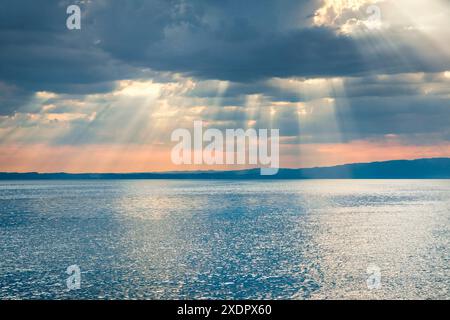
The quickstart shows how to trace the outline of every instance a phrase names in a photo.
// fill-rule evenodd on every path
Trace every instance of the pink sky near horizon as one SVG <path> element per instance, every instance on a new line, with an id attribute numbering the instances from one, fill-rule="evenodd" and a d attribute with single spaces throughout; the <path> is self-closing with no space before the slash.
<path id="1" fill-rule="evenodd" d="M 112 172 L 112 173 L 177 171 L 194 170 L 235 170 L 247 168 L 251 166 L 233 165 L 176 165 L 172 163 L 170 155 L 172 146 L 118 145 L 73 145 L 55 146 L 43 144 L 34 144 L 30 145 L 6 145 L 0 146 L 0 172 L 68 172 L 75 173 L 90 172 L 95 173 Z M 403 145 L 396 142 L 378 142 L 355 141 L 347 143 L 321 144 L 280 145 L 280 167 L 292 168 L 337 165 L 341 164 L 393 160 L 441 157 L 450 157 L 450 143 L 437 145 Z"/>

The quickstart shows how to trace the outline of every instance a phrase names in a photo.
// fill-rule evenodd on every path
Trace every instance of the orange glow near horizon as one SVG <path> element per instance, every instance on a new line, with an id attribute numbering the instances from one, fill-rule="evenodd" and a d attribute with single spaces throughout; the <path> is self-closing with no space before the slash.
<path id="1" fill-rule="evenodd" d="M 183 165 L 179 166 L 172 164 L 170 157 L 171 149 L 166 146 L 124 145 L 52 146 L 41 144 L 34 145 L 20 145 L 0 146 L 0 172 L 41 172 L 100 173 L 110 172 L 114 173 L 179 171 L 202 170 L 237 170 L 247 168 L 243 166 L 233 166 Z M 356 141 L 348 143 L 324 144 L 306 144 L 294 147 L 289 145 L 280 145 L 280 167 L 295 168 L 321 166 L 330 166 L 351 163 L 441 157 L 450 157 L 450 144 L 418 146 L 410 145 L 404 145 L 394 142 L 375 142 Z M 299 154 L 287 154 L 293 150 L 299 150 Z"/>

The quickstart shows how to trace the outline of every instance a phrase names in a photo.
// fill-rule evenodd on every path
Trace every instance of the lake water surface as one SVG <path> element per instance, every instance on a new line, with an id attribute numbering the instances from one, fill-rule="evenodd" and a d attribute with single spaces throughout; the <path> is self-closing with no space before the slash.
<path id="1" fill-rule="evenodd" d="M 450 279 L 450 180 L 316 180 L 294 181 L 197 181 L 163 180 L 81 180 L 77 181 L 0 181 L 0 299 L 74 299 L 263 299 L 392 299 L 449 299 Z M 69 291 L 66 285 L 67 267 L 75 264 L 81 268 L 81 289 Z M 374 288 L 370 269 L 380 271 L 375 273 L 380 288 Z"/>

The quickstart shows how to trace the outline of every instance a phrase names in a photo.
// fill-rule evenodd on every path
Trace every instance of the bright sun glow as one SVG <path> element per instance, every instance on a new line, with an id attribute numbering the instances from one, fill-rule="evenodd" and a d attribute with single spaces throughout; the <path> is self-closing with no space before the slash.
<path id="1" fill-rule="evenodd" d="M 158 96 L 160 89 L 160 84 L 155 83 L 152 81 L 140 81 L 124 80 L 119 82 L 119 87 L 115 94 L 133 97 L 143 96 L 148 98 L 152 97 L 156 98 Z"/>
<path id="2" fill-rule="evenodd" d="M 365 7 L 371 5 L 384 1 L 382 0 L 325 0 L 323 6 L 315 12 L 314 21 L 313 19 L 315 25 L 331 26 L 336 27 L 340 25 L 342 27 L 350 20 L 356 19 L 356 15 L 352 15 L 348 13 L 355 13 Z"/>

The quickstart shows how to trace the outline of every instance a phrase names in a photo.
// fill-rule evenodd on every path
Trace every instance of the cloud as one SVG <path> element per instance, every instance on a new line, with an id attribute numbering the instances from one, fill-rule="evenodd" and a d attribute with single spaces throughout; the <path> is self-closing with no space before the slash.
<path id="1" fill-rule="evenodd" d="M 428 72 L 442 71 L 449 66 L 449 57 L 441 50 L 426 50 L 422 47 L 427 44 L 433 45 L 427 34 L 416 30 L 407 30 L 397 25 L 383 33 L 367 32 L 354 37 L 336 33 L 334 27 L 328 23 L 317 25 L 311 17 L 312 13 L 323 9 L 321 1 L 227 1 L 215 2 L 171 0 L 132 1 L 96 1 L 79 3 L 83 13 L 81 30 L 68 30 L 65 25 L 66 14 L 65 10 L 70 1 L 51 1 L 29 2 L 25 5 L 21 2 L 8 0 L 0 3 L 0 42 L 2 46 L 0 53 L 0 81 L 20 88 L 28 92 L 47 91 L 62 93 L 86 93 L 111 91 L 116 80 L 144 78 L 157 75 L 149 70 L 161 73 L 180 73 L 200 79 L 215 79 L 239 82 L 251 82 L 277 77 L 325 77 L 358 76 L 369 73 Z M 11 96 L 11 105 L 15 98 Z"/>
<path id="2" fill-rule="evenodd" d="M 48 91 L 73 94 L 111 91 L 115 87 L 114 80 L 135 76 L 137 72 L 126 63 L 115 60 L 106 52 L 96 46 L 94 33 L 71 31 L 66 28 L 66 9 L 71 1 L 51 1 L 45 0 L 37 2 L 10 1 L 1 1 L 0 8 L 0 80 L 5 86 L 17 88 L 7 95 L 3 95 L 0 107 L 0 114 L 10 114 L 17 110 L 37 91 Z"/>
<path id="3" fill-rule="evenodd" d="M 393 141 L 406 145 L 439 145 L 449 140 L 450 50 L 447 18 L 450 6 L 431 0 L 424 6 L 413 0 L 398 7 L 390 0 L 376 2 L 382 11 L 382 28 L 371 29 L 363 23 L 369 1 L 300 1 L 296 0 L 200 1 L 167 0 L 89 1 L 78 2 L 83 13 L 81 30 L 67 30 L 65 8 L 74 1 L 54 1 L 24 2 L 5 0 L 0 3 L 0 145 L 44 143 L 51 146 L 168 145 L 171 130 L 181 127 L 191 127 L 194 120 L 204 120 L 207 126 L 219 128 L 280 128 L 283 145 L 306 145 Z"/>
<path id="4" fill-rule="evenodd" d="M 221 129 L 232 128 L 280 128 L 281 137 L 288 137 L 297 143 L 324 143 L 371 139 L 384 139 L 388 135 L 395 135 L 405 143 L 422 143 L 448 140 L 449 135 L 448 122 L 450 115 L 449 100 L 450 92 L 449 79 L 443 73 L 435 74 L 382 75 L 374 77 L 319 79 L 274 79 L 254 84 L 251 88 L 235 83 L 212 80 L 203 81 L 180 77 L 170 82 L 158 82 L 154 80 L 120 81 L 112 92 L 97 94 L 71 95 L 42 92 L 35 94 L 29 106 L 28 116 L 4 117 L 0 124 L 0 128 L 17 131 L 19 127 L 21 134 L 6 134 L 2 139 L 3 143 L 45 141 L 54 144 L 85 144 L 118 143 L 144 144 L 153 143 L 169 143 L 170 131 L 180 127 L 191 128 L 193 120 L 203 120 L 209 126 Z M 228 96 L 228 90 L 233 90 L 232 94 Z"/>
<path id="5" fill-rule="evenodd" d="M 25 90 L 16 86 L 2 82 L 0 82 L 0 115 L 6 115 L 15 113 L 18 109 L 27 103 L 30 99 L 33 93 Z"/>
<path id="6" fill-rule="evenodd" d="M 372 72 L 381 73 L 414 72 L 438 72 L 450 63 L 446 52 L 424 49 L 424 44 L 431 44 L 428 35 L 413 29 L 406 29 L 407 24 L 395 24 L 384 30 L 361 32 L 353 36 L 338 34 L 334 25 L 327 23 L 318 25 L 309 17 L 311 12 L 320 11 L 321 1 L 284 1 L 280 3 L 271 1 L 222 1 L 219 6 L 216 2 L 169 2 L 156 0 L 139 6 L 132 2 L 119 10 L 112 4 L 99 7 L 93 5 L 89 12 L 96 17 L 98 36 L 101 40 L 100 47 L 116 58 L 140 67 L 147 67 L 155 70 L 177 72 L 203 79 L 215 79 L 245 82 L 274 77 L 322 77 L 360 75 Z M 330 11 L 339 17 L 349 15 L 344 7 L 338 12 Z M 366 8 L 368 1 L 362 1 L 356 9 Z M 110 21 L 116 21 L 116 25 L 111 25 Z M 393 11 L 391 2 L 388 10 Z M 425 10 L 421 14 L 430 14 Z"/>

